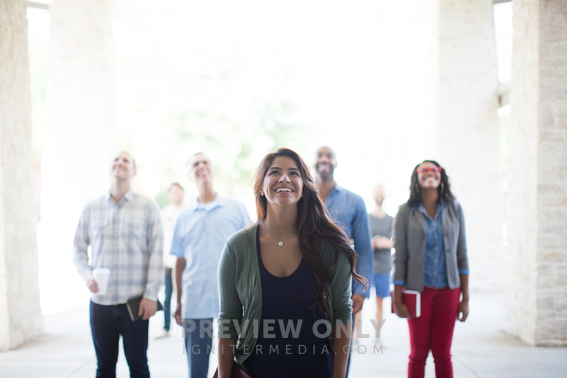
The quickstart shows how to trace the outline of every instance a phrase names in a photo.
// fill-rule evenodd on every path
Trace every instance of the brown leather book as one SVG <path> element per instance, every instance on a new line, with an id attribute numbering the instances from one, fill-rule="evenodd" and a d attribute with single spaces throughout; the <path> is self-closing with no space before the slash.
<path id="1" fill-rule="evenodd" d="M 142 319 L 138 314 L 140 301 L 143 299 L 143 296 L 139 296 L 131 298 L 127 301 L 126 306 L 132 321 L 136 321 Z M 157 310 L 158 311 L 164 310 L 164 308 L 158 299 L 157 304 L 158 307 Z"/>

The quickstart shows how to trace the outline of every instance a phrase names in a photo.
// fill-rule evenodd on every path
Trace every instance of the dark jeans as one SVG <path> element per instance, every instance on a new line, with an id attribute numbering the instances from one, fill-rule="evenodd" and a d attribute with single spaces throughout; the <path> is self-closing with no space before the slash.
<path id="1" fill-rule="evenodd" d="M 116 378 L 116 366 L 119 349 L 119 339 L 122 334 L 124 351 L 130 370 L 130 377 L 135 378 L 150 378 L 146 354 L 148 346 L 148 330 L 149 320 L 132 321 L 125 304 L 105 306 L 96 304 L 91 301 L 90 306 L 90 322 L 93 341 L 97 358 L 97 378 Z"/>
<path id="2" fill-rule="evenodd" d="M 213 318 L 206 319 L 184 319 L 184 334 L 186 338 L 185 343 L 188 362 L 189 376 L 191 378 L 207 378 L 209 365 L 209 356 L 212 350 L 212 326 Z M 209 329 L 210 333 L 205 330 Z"/>
<path id="3" fill-rule="evenodd" d="M 164 312 L 164 328 L 166 331 L 170 331 L 171 315 L 171 300 L 173 291 L 172 276 L 172 268 L 166 268 L 165 281 L 165 289 Z"/>

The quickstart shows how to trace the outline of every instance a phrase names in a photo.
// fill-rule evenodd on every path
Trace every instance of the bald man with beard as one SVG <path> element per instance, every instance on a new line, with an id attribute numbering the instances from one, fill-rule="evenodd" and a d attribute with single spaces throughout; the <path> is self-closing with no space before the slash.
<path id="1" fill-rule="evenodd" d="M 334 172 L 337 167 L 337 158 L 333 149 L 324 145 L 317 150 L 315 158 L 316 182 L 319 187 L 319 194 L 336 224 L 342 227 L 354 244 L 354 248 L 357 253 L 356 272 L 371 282 L 373 270 L 373 253 L 371 245 L 371 235 L 365 203 L 361 196 L 339 186 L 334 179 Z M 353 316 L 362 309 L 364 299 L 369 298 L 370 292 L 370 285 L 366 289 L 354 279 L 352 285 Z"/>

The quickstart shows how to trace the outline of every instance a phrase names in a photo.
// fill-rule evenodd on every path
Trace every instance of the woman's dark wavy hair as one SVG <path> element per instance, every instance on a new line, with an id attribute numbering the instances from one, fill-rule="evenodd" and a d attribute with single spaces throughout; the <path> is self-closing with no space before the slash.
<path id="1" fill-rule="evenodd" d="M 438 188 L 439 197 L 438 198 L 438 202 L 447 202 L 451 200 L 455 200 L 456 198 L 451 191 L 450 182 L 449 178 L 444 168 L 440 166 L 438 162 L 431 160 L 424 160 L 424 161 L 416 165 L 413 170 L 411 177 L 410 196 L 407 202 L 410 206 L 415 207 L 419 206 L 422 203 L 421 199 L 420 188 L 418 180 L 418 175 L 417 170 L 420 165 L 424 163 L 431 163 L 442 169 L 441 170 L 441 183 Z"/>
<path id="2" fill-rule="evenodd" d="M 276 157 L 288 157 L 294 160 L 299 170 L 303 183 L 303 195 L 297 204 L 297 229 L 300 248 L 304 261 L 314 274 L 318 288 L 317 293 L 314 299 L 313 308 L 319 305 L 325 314 L 329 314 L 331 310 L 329 303 L 325 299 L 325 285 L 330 282 L 330 268 L 336 264 L 340 253 L 344 253 L 348 257 L 354 279 L 366 287 L 368 282 L 365 278 L 357 274 L 355 269 L 356 263 L 356 253 L 350 246 L 350 240 L 345 232 L 332 222 L 326 207 L 318 194 L 319 190 L 315 183 L 307 165 L 301 157 L 293 150 L 286 148 L 280 148 L 276 152 L 266 155 L 257 169 L 254 177 L 253 188 L 255 194 L 258 223 L 262 222 L 267 217 L 267 198 L 261 194 L 263 182 L 268 170 Z M 325 263 L 320 247 L 325 244 L 329 244 L 334 252 L 333 262 L 330 266 Z"/>

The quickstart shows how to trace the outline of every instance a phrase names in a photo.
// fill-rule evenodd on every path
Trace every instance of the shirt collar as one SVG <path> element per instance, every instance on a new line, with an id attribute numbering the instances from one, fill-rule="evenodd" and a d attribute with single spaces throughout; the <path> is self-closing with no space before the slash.
<path id="1" fill-rule="evenodd" d="M 342 188 L 335 182 L 335 185 L 332 191 L 335 191 L 340 192 L 344 189 Z"/>
<path id="2" fill-rule="evenodd" d="M 124 196 L 125 199 L 131 202 L 133 198 L 134 194 L 132 191 L 133 190 L 129 190 Z"/>
<path id="3" fill-rule="evenodd" d="M 118 205 L 122 204 L 124 200 L 128 200 L 130 202 L 132 201 L 134 194 L 131 189 L 130 190 L 126 192 L 123 198 Z M 110 191 L 108 191 L 105 196 L 105 201 L 112 201 L 112 203 L 115 203 L 111 195 Z"/>
<path id="4" fill-rule="evenodd" d="M 343 190 L 336 182 L 334 186 L 331 190 L 327 196 L 327 200 L 328 202 L 329 198 L 333 197 L 339 193 Z"/>
<path id="5" fill-rule="evenodd" d="M 432 219 L 436 219 L 439 215 L 442 210 L 445 206 L 444 202 L 443 201 L 439 201 L 441 202 L 438 202 L 437 211 L 434 218 Z M 425 209 L 422 202 L 417 209 L 424 214 L 426 216 L 430 218 L 429 215 Z"/>
<path id="6" fill-rule="evenodd" d="M 335 181 L 335 184 L 327 196 L 326 200 L 326 204 L 328 207 L 333 200 L 334 202 L 334 197 L 339 195 L 339 193 L 343 190 Z"/>
<path id="7" fill-rule="evenodd" d="M 198 198 L 196 199 L 191 207 L 191 211 L 196 211 L 194 210 L 200 209 L 210 211 L 215 208 L 217 207 L 221 207 L 226 205 L 226 202 L 224 198 L 217 194 L 216 194 L 215 198 L 213 201 L 206 204 L 203 204 L 198 201 Z"/>

